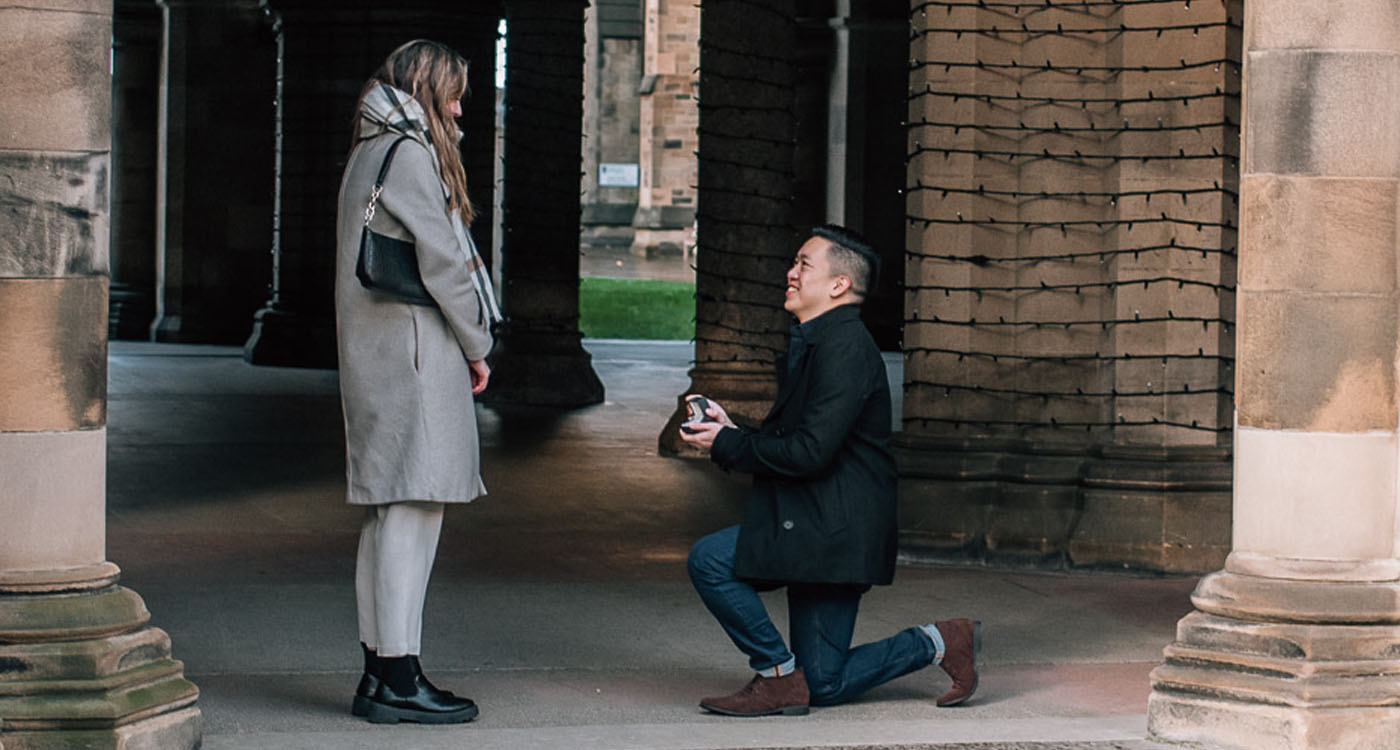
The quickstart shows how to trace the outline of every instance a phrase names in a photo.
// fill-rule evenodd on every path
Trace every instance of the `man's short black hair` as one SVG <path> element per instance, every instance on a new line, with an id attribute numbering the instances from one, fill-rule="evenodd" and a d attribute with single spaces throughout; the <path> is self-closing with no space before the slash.
<path id="1" fill-rule="evenodd" d="M 877 252 L 865 238 L 856 232 L 840 225 L 828 224 L 812 228 L 812 236 L 823 238 L 832 244 L 829 257 L 834 273 L 847 276 L 852 282 L 852 292 L 862 300 L 875 289 L 878 283 L 880 258 Z"/>

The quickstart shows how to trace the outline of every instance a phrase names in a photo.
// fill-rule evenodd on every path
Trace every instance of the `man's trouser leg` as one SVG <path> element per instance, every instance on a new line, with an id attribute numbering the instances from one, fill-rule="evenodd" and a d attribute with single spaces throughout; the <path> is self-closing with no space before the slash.
<path id="1" fill-rule="evenodd" d="M 832 705 L 849 701 L 873 687 L 931 664 L 935 656 L 933 644 L 918 628 L 909 628 L 885 639 L 849 649 L 861 597 L 869 586 L 848 586 L 793 584 L 788 586 L 790 637 L 798 665 L 804 670 L 810 691 L 811 705 Z"/>
<path id="2" fill-rule="evenodd" d="M 752 586 L 734 578 L 734 563 L 739 527 L 733 526 L 702 538 L 693 546 L 688 561 L 688 568 L 692 582 L 702 600 L 738 648 L 749 656 L 750 666 L 756 671 L 762 673 L 787 662 L 792 656 L 782 637 L 771 621 L 765 607 Z"/>

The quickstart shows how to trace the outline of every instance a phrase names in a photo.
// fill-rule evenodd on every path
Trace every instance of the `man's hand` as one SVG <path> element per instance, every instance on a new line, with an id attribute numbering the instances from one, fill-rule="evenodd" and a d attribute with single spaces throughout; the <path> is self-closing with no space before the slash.
<path id="1" fill-rule="evenodd" d="M 709 401 L 710 406 L 705 413 L 713 421 L 693 422 L 687 422 L 680 431 L 680 435 L 683 441 L 705 450 L 709 450 L 713 444 L 719 432 L 728 427 L 737 428 L 723 408 L 713 401 Z"/>
<path id="2" fill-rule="evenodd" d="M 484 359 L 482 360 L 468 360 L 472 388 L 471 391 L 474 395 L 482 393 L 486 389 L 490 375 L 490 367 Z"/>

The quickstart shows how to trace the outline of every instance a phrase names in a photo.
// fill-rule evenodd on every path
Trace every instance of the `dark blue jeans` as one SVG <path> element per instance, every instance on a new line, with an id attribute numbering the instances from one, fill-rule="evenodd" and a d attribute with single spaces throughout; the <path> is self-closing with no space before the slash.
<path id="1" fill-rule="evenodd" d="M 852 649 L 850 645 L 861 596 L 870 587 L 820 584 L 787 584 L 791 652 L 775 627 L 753 586 L 735 578 L 734 565 L 739 526 L 733 526 L 700 539 L 692 548 L 688 559 L 689 574 L 698 594 L 738 648 L 749 656 L 751 668 L 760 672 L 783 663 L 793 656 L 806 675 L 812 705 L 832 705 L 849 701 L 875 686 L 931 664 L 935 657 L 933 642 L 918 629 L 911 627 L 893 636 Z"/>

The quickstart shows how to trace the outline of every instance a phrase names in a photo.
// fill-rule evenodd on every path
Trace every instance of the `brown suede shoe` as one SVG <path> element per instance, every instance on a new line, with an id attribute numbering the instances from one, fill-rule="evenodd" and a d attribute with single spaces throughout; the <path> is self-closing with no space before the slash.
<path id="1" fill-rule="evenodd" d="M 953 680 L 952 688 L 936 700 L 936 705 L 940 707 L 954 706 L 963 703 L 971 697 L 977 688 L 979 679 L 976 662 L 981 646 L 981 622 L 967 619 L 953 619 L 933 623 L 944 640 L 945 649 L 941 667 Z"/>
<path id="2" fill-rule="evenodd" d="M 809 713 L 809 691 L 802 669 L 798 668 L 790 675 L 769 678 L 756 675 L 749 684 L 737 692 L 728 696 L 703 699 L 699 704 L 703 709 L 723 715 L 745 717 L 779 714 L 788 715 L 805 715 Z"/>

